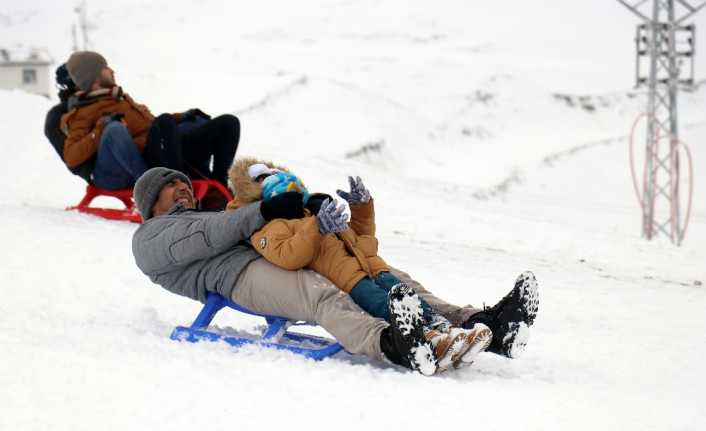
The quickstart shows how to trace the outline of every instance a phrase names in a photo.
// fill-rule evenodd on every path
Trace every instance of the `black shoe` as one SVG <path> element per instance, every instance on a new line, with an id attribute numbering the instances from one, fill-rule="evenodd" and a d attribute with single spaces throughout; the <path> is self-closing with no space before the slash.
<path id="1" fill-rule="evenodd" d="M 384 330 L 381 339 L 381 347 L 388 358 L 393 362 L 407 367 L 428 376 L 436 373 L 438 366 L 431 343 L 425 339 L 423 327 L 424 323 L 421 302 L 415 291 L 403 282 L 392 287 L 388 296 L 388 303 L 390 322 L 387 335 Z"/>
<path id="2" fill-rule="evenodd" d="M 407 368 L 411 368 L 405 354 L 401 354 L 398 347 L 399 341 L 394 339 L 391 329 L 393 327 L 389 326 L 383 329 L 380 336 L 380 346 L 384 355 L 390 362 Z"/>
<path id="3" fill-rule="evenodd" d="M 532 272 L 526 271 L 517 278 L 514 288 L 501 300 L 492 307 L 487 307 L 482 311 L 473 315 L 463 324 L 464 328 L 471 329 L 475 323 L 482 323 L 488 326 L 493 334 L 493 339 L 487 351 L 513 358 L 519 356 L 526 346 L 529 335 L 528 327 L 533 325 L 538 309 L 539 296 L 537 282 Z"/>

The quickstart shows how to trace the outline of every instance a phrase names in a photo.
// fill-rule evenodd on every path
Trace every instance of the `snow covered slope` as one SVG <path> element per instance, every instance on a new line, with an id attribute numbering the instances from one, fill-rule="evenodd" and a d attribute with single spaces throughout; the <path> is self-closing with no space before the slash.
<path id="1" fill-rule="evenodd" d="M 540 312 L 524 356 L 514 361 L 483 353 L 474 367 L 430 379 L 361 358 L 344 357 L 316 363 L 284 353 L 249 348 L 236 352 L 224 345 L 184 345 L 167 340 L 173 326 L 190 322 L 200 305 L 155 287 L 136 269 L 129 247 L 134 226 L 62 211 L 81 197 L 84 184 L 67 172 L 42 134 L 44 114 L 54 102 L 19 92 L 0 91 L 0 171 L 5 197 L 0 204 L 0 234 L 5 240 L 0 252 L 0 430 L 332 428 L 351 429 L 565 429 L 700 430 L 706 425 L 703 403 L 706 381 L 701 365 L 706 354 L 706 250 L 705 90 L 680 96 L 682 138 L 691 145 L 696 169 L 694 210 L 684 246 L 677 248 L 664 240 L 648 242 L 640 238 L 639 214 L 628 170 L 627 136 L 632 121 L 643 108 L 644 94 L 632 92 L 634 19 L 616 2 L 544 2 L 540 11 L 535 3 L 364 1 L 262 2 L 130 0 L 118 2 L 88 2 L 94 48 L 105 54 L 125 90 L 159 114 L 197 106 L 210 113 L 234 112 L 243 120 L 243 134 L 238 154 L 270 158 L 291 167 L 313 189 L 329 192 L 346 185 L 346 174 L 361 175 L 376 199 L 382 257 L 409 272 L 440 296 L 457 303 L 492 304 L 508 291 L 519 272 L 533 269 L 541 284 Z M 57 61 L 69 56 L 71 3 L 32 0 L 3 6 L 0 16 L 0 42 L 48 46 Z M 256 332 L 260 321 L 226 314 L 217 318 L 217 325 Z M 706 77 L 706 54 L 699 52 L 698 75 Z M 706 29 L 705 12 L 695 22 Z"/>

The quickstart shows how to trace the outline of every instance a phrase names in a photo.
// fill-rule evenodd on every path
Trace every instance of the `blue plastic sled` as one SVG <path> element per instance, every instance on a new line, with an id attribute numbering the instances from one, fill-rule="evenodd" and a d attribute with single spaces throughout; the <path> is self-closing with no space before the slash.
<path id="1" fill-rule="evenodd" d="M 306 323 L 292 322 L 282 317 L 268 316 L 253 312 L 215 293 L 209 293 L 206 303 L 190 327 L 177 326 L 169 337 L 173 340 L 193 342 L 206 341 L 223 341 L 235 347 L 249 344 L 289 351 L 312 359 L 319 360 L 333 355 L 342 350 L 342 346 L 333 340 L 311 335 L 286 332 L 290 326 L 313 325 Z M 257 316 L 264 317 L 268 323 L 268 327 L 259 339 L 247 338 L 238 336 L 221 334 L 208 331 L 208 327 L 217 312 L 225 307 L 231 308 L 238 311 Z M 306 347 L 307 344 L 319 347 Z"/>

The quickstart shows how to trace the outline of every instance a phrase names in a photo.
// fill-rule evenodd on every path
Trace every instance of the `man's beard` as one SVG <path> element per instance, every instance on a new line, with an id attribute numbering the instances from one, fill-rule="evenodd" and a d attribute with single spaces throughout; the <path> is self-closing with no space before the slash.
<path id="1" fill-rule="evenodd" d="M 101 76 L 99 82 L 100 87 L 103 88 L 111 88 L 116 85 L 114 80 L 112 77 L 108 78 Z"/>

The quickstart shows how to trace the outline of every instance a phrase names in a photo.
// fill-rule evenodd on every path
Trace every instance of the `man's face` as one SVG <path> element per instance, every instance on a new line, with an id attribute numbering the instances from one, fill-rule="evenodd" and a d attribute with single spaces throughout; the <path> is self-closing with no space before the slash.
<path id="1" fill-rule="evenodd" d="M 116 85 L 114 75 L 114 71 L 109 67 L 107 66 L 102 69 L 100 74 L 98 78 L 98 83 L 101 88 L 110 88 Z"/>
<path id="2" fill-rule="evenodd" d="M 153 216 L 158 216 L 164 214 L 175 205 L 179 203 L 185 208 L 190 209 L 195 208 L 195 200 L 191 189 L 188 184 L 177 178 L 164 185 L 160 192 L 159 196 L 152 209 Z"/>

